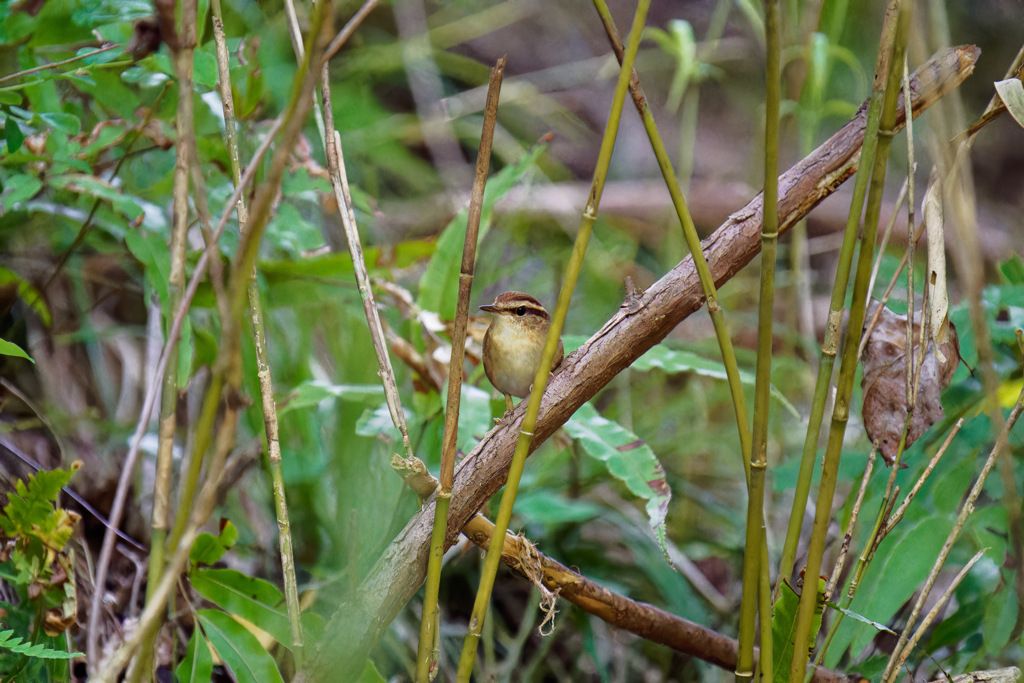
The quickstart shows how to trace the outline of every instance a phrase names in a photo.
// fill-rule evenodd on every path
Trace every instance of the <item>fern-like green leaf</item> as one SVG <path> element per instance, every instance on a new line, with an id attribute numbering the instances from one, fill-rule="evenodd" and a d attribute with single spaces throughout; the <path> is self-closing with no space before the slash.
<path id="1" fill-rule="evenodd" d="M 77 651 L 72 653 L 48 648 L 42 644 L 33 645 L 23 642 L 22 637 L 13 637 L 14 630 L 0 631 L 0 646 L 15 653 L 38 659 L 45 659 L 68 660 L 85 655 Z"/>

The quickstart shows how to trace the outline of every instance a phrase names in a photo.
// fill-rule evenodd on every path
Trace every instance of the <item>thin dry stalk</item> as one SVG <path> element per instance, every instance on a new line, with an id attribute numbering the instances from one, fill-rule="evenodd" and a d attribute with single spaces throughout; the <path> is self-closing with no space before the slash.
<path id="1" fill-rule="evenodd" d="M 834 592 L 843 568 L 852 541 L 853 531 L 855 527 L 877 455 L 877 445 L 869 455 L 868 460 L 856 498 L 851 511 L 851 515 L 844 538 L 842 546 L 825 591 L 825 600 L 829 600 Z"/>
<path id="2" fill-rule="evenodd" d="M 173 179 L 172 225 L 169 243 L 170 267 L 168 278 L 168 304 L 171 310 L 177 307 L 186 280 L 187 238 L 189 211 L 189 178 L 194 146 L 186 141 L 194 139 L 193 122 L 193 102 L 191 97 L 182 97 L 178 100 L 176 116 L 176 157 Z M 152 532 L 153 538 L 149 570 L 149 581 L 154 581 L 163 568 L 164 546 L 169 519 L 171 478 L 173 466 L 172 456 L 177 419 L 177 394 L 178 356 L 173 353 L 161 377 L 161 401 L 158 434 L 157 461 L 153 495 Z M 170 26 L 178 34 L 167 42 L 173 52 L 175 77 L 182 92 L 192 93 L 193 54 L 196 42 L 196 2 L 182 2 L 180 29 Z M 102 598 L 116 539 L 115 534 L 108 528 L 102 545 L 94 582 L 97 588 L 93 593 L 86 637 L 87 660 L 89 667 L 95 668 L 99 661 L 99 622 L 102 615 Z M 176 350 L 176 341 L 170 341 L 170 351 Z"/>
<path id="3" fill-rule="evenodd" d="M 436 673 L 439 656 L 439 609 L 438 604 L 445 533 L 457 450 L 459 416 L 464 370 L 465 344 L 469 313 L 469 304 L 475 267 L 475 258 L 492 146 L 496 124 L 501 84 L 507 58 L 501 57 L 491 71 L 471 199 L 469 207 L 460 273 L 456 315 L 451 340 L 447 400 L 440 466 L 440 489 L 438 493 L 427 573 L 427 578 L 417 659 L 416 680 L 420 683 L 427 683 Z"/>
<path id="4" fill-rule="evenodd" d="M 263 313 L 254 270 L 247 286 L 253 336 L 268 458 L 271 474 L 272 490 L 279 533 L 279 548 L 287 612 L 291 628 L 292 648 L 300 661 L 304 644 L 290 523 L 284 486 L 277 414 Z M 236 122 L 230 76 L 229 57 L 223 25 L 220 0 L 212 0 L 214 38 L 219 77 L 218 82 L 225 122 L 225 143 L 230 161 L 233 181 L 237 187 L 241 180 L 241 168 L 237 141 Z M 240 197 L 236 205 L 240 234 L 245 232 L 248 221 L 248 207 L 244 197 Z"/>
<path id="5" fill-rule="evenodd" d="M 350 194 L 340 135 L 334 126 L 329 70 L 325 61 L 321 74 L 320 84 L 321 108 L 325 138 L 324 142 L 330 180 L 342 220 L 343 227 L 354 268 L 354 272 L 376 357 L 387 404 L 392 420 L 402 437 L 403 450 L 407 458 L 413 457 L 413 451 L 388 349 L 386 338 L 375 301 L 363 253 Z M 352 34 L 373 7 L 377 4 L 377 0 L 368 0 L 359 11 L 349 21 L 344 28 L 332 41 L 328 48 L 328 56 L 332 48 L 336 52 Z"/>
<path id="6" fill-rule="evenodd" d="M 893 681 L 898 670 L 897 661 L 908 642 L 908 635 L 915 624 L 926 600 L 953 546 L 974 508 L 988 475 L 1006 448 L 1010 432 L 1024 409 L 1024 391 L 1022 391 L 1004 424 L 1001 432 L 958 515 L 956 520 L 937 558 L 929 575 L 918 594 L 918 598 L 896 645 L 883 676 L 883 681 Z"/>
<path id="7" fill-rule="evenodd" d="M 912 651 L 937 617 L 955 590 L 966 576 L 970 570 L 982 557 L 989 548 L 985 548 L 979 551 L 957 574 L 929 612 L 924 618 L 912 637 L 907 641 L 906 645 L 899 654 L 898 661 L 892 670 L 897 671 L 901 669 Z"/>
<path id="8" fill-rule="evenodd" d="M 890 533 L 903 516 L 908 507 L 941 458 L 947 451 L 952 441 L 963 425 L 964 419 L 960 418 L 951 430 L 946 439 L 931 460 L 926 468 L 900 505 L 891 516 L 884 530 L 884 535 Z"/>

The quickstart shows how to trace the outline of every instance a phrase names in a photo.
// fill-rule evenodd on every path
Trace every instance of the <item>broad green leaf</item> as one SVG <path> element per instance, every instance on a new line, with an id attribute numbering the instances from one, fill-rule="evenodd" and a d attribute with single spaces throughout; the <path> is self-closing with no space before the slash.
<path id="1" fill-rule="evenodd" d="M 392 420 L 389 409 L 386 403 L 382 403 L 375 409 L 366 409 L 357 420 L 356 427 L 356 434 L 360 436 L 374 437 L 383 436 L 390 438 L 397 438 L 399 433 Z M 409 423 L 413 422 L 410 411 L 406 409 L 406 418 Z"/>
<path id="2" fill-rule="evenodd" d="M 39 117 L 47 126 L 72 136 L 77 135 L 81 132 L 81 122 L 79 118 L 72 114 L 57 112 L 44 112 L 39 114 Z"/>
<path id="3" fill-rule="evenodd" d="M 319 229 L 302 215 L 294 204 L 287 202 L 283 202 L 279 204 L 277 213 L 271 220 L 266 229 L 264 241 L 268 244 L 287 253 L 294 258 L 300 258 L 302 253 L 316 249 L 323 246 L 324 239 Z"/>
<path id="4" fill-rule="evenodd" d="M 366 664 L 361 675 L 359 683 L 386 683 L 386 679 L 381 675 L 371 660 L 367 660 Z"/>
<path id="5" fill-rule="evenodd" d="M 203 635 L 201 629 L 197 627 L 193 632 L 188 644 L 186 655 L 175 671 L 179 683 L 208 683 L 211 679 L 213 671 L 213 662 L 207 640 Z"/>
<path id="6" fill-rule="evenodd" d="M 189 558 L 191 563 L 195 565 L 211 565 L 218 561 L 228 549 L 232 548 L 238 537 L 238 530 L 229 520 L 225 520 L 219 535 L 215 536 L 209 533 L 204 533 L 199 535 L 191 548 Z"/>
<path id="7" fill-rule="evenodd" d="M 90 196 L 109 202 L 113 208 L 127 218 L 130 222 L 134 222 L 141 218 L 144 211 L 134 199 L 123 194 L 121 190 L 106 182 L 84 174 L 67 174 L 52 178 L 50 182 L 52 187 Z"/>
<path id="8" fill-rule="evenodd" d="M 239 616 L 251 622 L 282 644 L 290 648 L 292 644 L 290 625 L 284 607 L 284 598 L 280 591 L 267 581 L 252 577 L 232 569 L 214 569 L 200 568 L 190 573 L 190 582 L 199 595 L 219 606 L 229 613 Z"/>
<path id="9" fill-rule="evenodd" d="M 649 350 L 632 364 L 632 369 L 643 371 L 658 368 L 667 373 L 691 372 L 716 379 L 727 380 L 727 374 L 723 363 L 705 358 L 687 350 L 671 349 L 663 345 L 657 345 Z M 771 395 L 793 416 L 799 419 L 800 415 L 794 405 L 773 385 L 770 389 Z M 740 370 L 739 375 L 741 383 L 752 386 L 755 384 L 755 376 L 748 371 Z"/>
<path id="10" fill-rule="evenodd" d="M 9 208 L 13 205 L 30 199 L 42 189 L 42 182 L 34 176 L 28 174 L 16 173 L 7 178 L 4 182 L 2 202 Z M 10 117 L 7 121 L 8 130 L 17 128 Z M 12 143 L 8 136 L 8 150 L 13 151 L 11 147 Z"/>
<path id="11" fill-rule="evenodd" d="M 351 282 L 353 270 L 351 258 L 347 252 L 332 253 L 292 260 L 267 260 L 258 262 L 260 271 L 270 285 L 282 279 L 306 279 Z M 436 244 L 434 240 L 410 240 L 381 251 L 380 247 L 368 247 L 364 249 L 364 260 L 371 275 L 381 269 L 406 268 L 427 259 L 434 253 Z"/>
<path id="12" fill-rule="evenodd" d="M 516 513 L 529 522 L 537 523 L 549 527 L 561 524 L 579 524 L 600 517 L 605 508 L 598 504 L 582 498 L 571 499 L 549 489 L 528 489 L 518 494 L 515 507 Z"/>
<path id="13" fill-rule="evenodd" d="M 988 601 L 982 621 L 982 633 L 984 637 L 985 651 L 992 653 L 997 653 L 1003 650 L 1008 643 L 1017 619 L 1019 604 L 1017 596 L 1013 595 L 1011 586 L 1004 586 L 1001 592 L 995 595 Z"/>
<path id="14" fill-rule="evenodd" d="M 334 384 L 321 380 L 308 380 L 301 383 L 278 401 L 278 415 L 292 411 L 317 406 L 325 400 L 339 398 L 350 401 L 363 402 L 372 399 L 378 400 L 383 398 L 383 388 L 379 385 L 356 385 Z"/>
<path id="15" fill-rule="evenodd" d="M 170 265 L 170 258 L 168 248 L 159 235 L 151 232 L 139 230 L 130 230 L 125 233 L 125 243 L 132 255 L 144 266 L 147 281 L 159 297 L 162 308 L 165 312 L 169 305 L 169 295 L 168 284 Z"/>
<path id="16" fill-rule="evenodd" d="M 1013 118 L 1020 126 L 1024 127 L 1024 85 L 1018 77 L 995 82 L 995 88 L 1000 98 Z"/>
<path id="17" fill-rule="evenodd" d="M 1013 254 L 998 265 L 998 269 L 1004 280 L 1006 282 L 1012 285 L 1020 285 L 1024 284 L 1024 261 L 1019 254 Z"/>
<path id="18" fill-rule="evenodd" d="M 774 672 L 772 679 L 775 683 L 787 683 L 793 655 L 793 639 L 800 596 L 793 589 L 788 580 L 783 580 L 779 598 L 774 605 L 772 619 L 773 659 Z M 808 646 L 812 646 L 821 624 L 823 611 L 816 608 L 811 631 L 811 641 Z M 819 590 L 823 590 L 823 582 L 819 581 Z"/>
<path id="19" fill-rule="evenodd" d="M 454 319 L 458 290 L 458 281 L 468 220 L 468 208 L 466 208 L 445 228 L 438 240 L 436 251 L 420 281 L 419 306 L 426 310 L 437 312 L 445 319 Z M 546 145 L 536 145 L 532 150 L 522 155 L 516 163 L 503 169 L 488 181 L 483 204 L 478 239 L 482 240 L 488 231 L 494 204 L 508 193 L 533 166 L 538 158 L 546 149 Z"/>
<path id="20" fill-rule="evenodd" d="M 631 493 L 646 500 L 646 508 L 651 528 L 663 553 L 667 557 L 665 518 L 671 495 L 662 466 L 651 448 L 634 434 L 620 425 L 601 416 L 591 404 L 587 403 L 582 406 L 565 425 L 566 432 L 579 443 L 587 454 L 603 463 L 610 473 L 626 485 Z"/>
<path id="21" fill-rule="evenodd" d="M 241 624 L 226 613 L 212 609 L 204 609 L 196 613 L 208 639 L 224 662 L 230 669 L 238 683 L 284 683 L 272 657 L 260 644 L 257 638 Z"/>
<path id="22" fill-rule="evenodd" d="M 469 453 L 481 439 L 494 425 L 491 409 L 490 393 L 470 384 L 464 384 L 462 388 L 459 415 L 457 448 L 464 453 Z M 442 391 L 441 396 L 446 398 L 441 403 L 446 409 L 447 383 Z"/>
<path id="23" fill-rule="evenodd" d="M 951 519 L 944 517 L 930 517 L 901 529 L 899 525 L 882 543 L 860 586 L 859 590 L 849 608 L 868 619 L 882 623 L 890 622 L 898 610 L 914 592 L 927 575 L 952 525 Z M 834 667 L 844 651 L 848 648 L 859 654 L 877 633 L 874 628 L 866 627 L 853 620 L 844 620 L 834 637 L 826 656 L 826 666 Z"/>
<path id="24" fill-rule="evenodd" d="M 33 363 L 36 363 L 29 355 L 16 344 L 6 340 L 0 339 L 0 355 L 18 357 L 26 359 Z"/>
<path id="25" fill-rule="evenodd" d="M 23 143 L 25 136 L 21 130 L 20 125 L 17 120 L 9 116 L 5 116 L 5 138 L 7 145 L 7 154 L 12 154 L 20 149 Z M 5 99 L 16 99 L 14 102 L 7 101 L 2 103 L 8 105 L 20 103 L 21 99 L 20 95 L 16 93 L 0 93 L 6 95 Z"/>

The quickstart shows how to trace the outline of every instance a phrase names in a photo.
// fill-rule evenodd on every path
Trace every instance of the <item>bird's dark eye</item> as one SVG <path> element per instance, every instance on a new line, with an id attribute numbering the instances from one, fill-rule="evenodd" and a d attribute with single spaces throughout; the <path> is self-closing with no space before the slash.
<path id="1" fill-rule="evenodd" d="M 519 306 L 516 310 L 516 314 L 519 316 L 524 316 L 527 310 L 525 306 Z"/>

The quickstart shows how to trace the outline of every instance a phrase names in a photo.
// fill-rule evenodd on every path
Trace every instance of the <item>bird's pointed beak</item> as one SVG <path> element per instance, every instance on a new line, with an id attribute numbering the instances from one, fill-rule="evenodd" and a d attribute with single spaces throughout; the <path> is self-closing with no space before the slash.
<path id="1" fill-rule="evenodd" d="M 490 313 L 494 313 L 498 311 L 498 308 L 492 304 L 480 305 L 479 309 Z"/>

